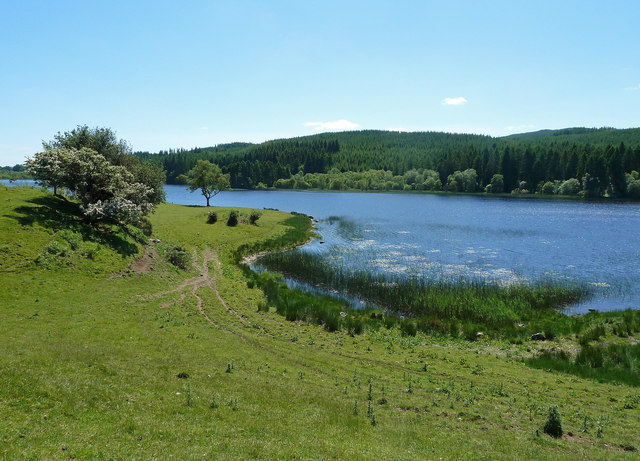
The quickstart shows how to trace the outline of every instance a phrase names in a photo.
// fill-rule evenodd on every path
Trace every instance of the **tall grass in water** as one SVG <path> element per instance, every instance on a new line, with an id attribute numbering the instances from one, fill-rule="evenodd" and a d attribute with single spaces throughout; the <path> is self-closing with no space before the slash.
<path id="1" fill-rule="evenodd" d="M 578 301 L 588 294 L 586 287 L 548 282 L 541 282 L 529 285 L 524 284 L 505 286 L 480 280 L 470 280 L 462 278 L 455 280 L 445 280 L 422 277 L 408 277 L 360 271 L 350 271 L 342 267 L 332 267 L 321 256 L 305 252 L 293 251 L 267 255 L 259 260 L 259 264 L 268 270 L 280 272 L 293 279 L 341 292 L 403 315 L 417 318 L 418 323 L 430 322 L 430 327 L 444 328 L 441 322 L 449 322 L 454 319 L 494 329 L 512 328 L 517 322 L 526 320 L 541 321 L 546 318 L 558 308 Z"/>

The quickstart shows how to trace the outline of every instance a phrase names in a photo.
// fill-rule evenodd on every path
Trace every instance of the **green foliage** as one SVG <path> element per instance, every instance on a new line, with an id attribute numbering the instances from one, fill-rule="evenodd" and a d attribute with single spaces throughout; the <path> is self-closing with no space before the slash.
<path id="1" fill-rule="evenodd" d="M 261 213 L 256 211 L 252 211 L 249 216 L 249 221 L 251 225 L 257 225 L 257 222 L 261 216 Z"/>
<path id="2" fill-rule="evenodd" d="M 588 345 L 591 341 L 598 341 L 602 337 L 606 335 L 606 327 L 602 324 L 598 324 L 585 332 L 579 336 L 579 341 L 580 345 L 584 346 Z"/>
<path id="3" fill-rule="evenodd" d="M 541 369 L 551 369 L 605 382 L 623 383 L 633 386 L 640 386 L 640 344 L 609 344 L 595 346 L 587 345 L 582 347 L 574 358 L 562 350 L 555 352 L 546 351 L 535 357 L 527 360 L 527 365 Z"/>
<path id="4" fill-rule="evenodd" d="M 143 233 L 144 235 L 148 237 L 152 235 L 153 231 L 153 227 L 151 221 L 146 217 L 142 217 L 136 225 Z"/>
<path id="5" fill-rule="evenodd" d="M 212 211 L 208 213 L 207 218 L 207 223 L 210 224 L 215 224 L 218 220 L 218 216 L 216 212 L 214 211 Z"/>
<path id="6" fill-rule="evenodd" d="M 226 224 L 227 226 L 234 227 L 238 225 L 239 219 L 239 213 L 234 210 L 229 213 L 229 215 Z"/>
<path id="7" fill-rule="evenodd" d="M 428 332 L 435 330 L 448 332 L 447 322 L 454 320 L 465 324 L 465 337 L 474 340 L 477 332 L 491 330 L 498 334 L 503 335 L 515 330 L 515 323 L 527 321 L 531 328 L 542 329 L 543 326 L 527 320 L 545 318 L 544 328 L 552 337 L 558 328 L 567 330 L 571 327 L 555 309 L 566 304 L 577 301 L 588 294 L 586 287 L 544 282 L 528 285 L 514 285 L 506 287 L 477 280 L 460 280 L 450 281 L 417 277 L 411 278 L 358 271 L 348 271 L 343 268 L 330 265 L 320 255 L 295 251 L 270 254 L 260 259 L 260 265 L 269 270 L 280 272 L 299 281 L 358 297 L 374 305 L 415 318 L 399 322 L 404 333 L 412 336 L 413 328 Z"/>
<path id="8" fill-rule="evenodd" d="M 230 188 L 229 174 L 223 174 L 219 166 L 208 161 L 202 160 L 198 160 L 197 164 L 188 173 L 186 180 L 189 190 L 194 191 L 199 189 L 206 200 L 206 206 L 210 206 L 210 199 L 219 193 Z"/>
<path id="9" fill-rule="evenodd" d="M 555 192 L 555 185 L 552 181 L 547 181 L 542 184 L 540 191 L 541 194 L 546 195 L 553 195 Z"/>
<path id="10" fill-rule="evenodd" d="M 16 180 L 23 179 L 33 179 L 31 175 L 26 171 L 26 165 L 18 164 L 12 167 L 6 166 L 0 167 L 0 179 Z"/>
<path id="11" fill-rule="evenodd" d="M 152 211 L 154 205 L 164 200 L 164 173 L 158 165 L 141 161 L 129 154 L 125 141 L 116 141 L 115 134 L 108 129 L 90 129 L 84 126 L 63 135 L 59 133 L 51 143 L 43 143 L 45 150 L 36 154 L 27 161 L 28 172 L 42 185 L 53 188 L 56 195 L 59 188 L 64 188 L 81 202 L 83 214 L 91 222 L 96 223 L 102 221 L 124 224 L 137 224 L 141 218 Z"/>
<path id="12" fill-rule="evenodd" d="M 556 406 L 554 405 L 549 408 L 548 416 L 546 421 L 543 427 L 543 431 L 547 434 L 555 438 L 560 438 L 563 434 L 561 419 Z"/>
<path id="13" fill-rule="evenodd" d="M 595 189 L 584 194 L 603 195 L 609 190 L 616 196 L 629 195 L 629 184 L 625 175 L 640 168 L 640 129 L 625 130 L 603 129 L 571 129 L 562 131 L 544 132 L 534 136 L 495 138 L 484 136 L 437 133 L 402 133 L 366 130 L 351 132 L 321 134 L 299 138 L 271 141 L 256 145 L 236 143 L 189 151 L 163 152 L 158 155 L 139 153 L 140 158 L 156 162 L 167 170 L 169 181 L 174 183 L 200 160 L 215 161 L 230 178 L 230 184 L 237 188 L 261 188 L 348 190 L 397 190 L 464 191 L 485 190 L 492 193 L 526 193 L 545 183 L 551 183 L 558 194 L 565 181 L 575 179 L 579 186 L 586 173 L 596 178 Z M 476 186 L 470 181 L 461 181 L 461 175 L 471 170 L 476 172 Z M 565 195 L 576 195 L 576 182 L 565 184 Z M 492 180 L 497 174 L 502 176 L 502 185 Z M 640 186 L 633 183 L 631 189 L 634 195 Z"/>
<path id="14" fill-rule="evenodd" d="M 189 269 L 191 262 L 191 255 L 183 246 L 176 245 L 168 248 L 166 253 L 168 258 L 169 262 L 175 266 L 184 270 Z"/>

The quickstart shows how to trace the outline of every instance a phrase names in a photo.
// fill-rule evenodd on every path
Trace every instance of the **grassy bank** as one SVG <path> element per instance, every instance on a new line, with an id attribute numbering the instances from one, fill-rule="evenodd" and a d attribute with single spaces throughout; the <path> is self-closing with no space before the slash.
<path id="1" fill-rule="evenodd" d="M 73 211 L 47 193 L 30 188 L 0 188 L 0 351 L 0 459 L 412 459 L 637 459 L 638 410 L 628 408 L 638 389 L 528 367 L 523 361 L 536 351 L 536 343 L 513 346 L 485 339 L 472 343 L 417 333 L 415 337 L 403 335 L 399 327 L 381 328 L 356 336 L 303 322 L 289 322 L 272 308 L 258 310 L 268 300 L 235 263 L 239 246 L 257 247 L 290 233 L 292 214 L 264 211 L 256 226 L 244 223 L 232 228 L 224 224 L 232 209 L 214 207 L 220 221 L 207 225 L 208 208 L 164 204 L 151 218 L 154 240 L 146 244 L 134 230 L 103 229 L 98 234 L 73 220 Z M 557 406 L 566 436 L 557 440 L 541 432 L 551 405 Z M 169 263 L 165 250 L 179 245 L 192 257 L 186 271 Z M 42 265 L 35 261 L 55 242 L 64 250 L 63 264 Z M 582 432 L 585 419 L 602 424 Z"/>

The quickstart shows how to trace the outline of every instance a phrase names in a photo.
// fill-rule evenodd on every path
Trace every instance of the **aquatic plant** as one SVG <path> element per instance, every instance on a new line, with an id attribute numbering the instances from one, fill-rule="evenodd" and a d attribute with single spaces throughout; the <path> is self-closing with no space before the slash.
<path id="1" fill-rule="evenodd" d="M 448 279 L 423 276 L 407 276 L 360 271 L 349 271 L 345 267 L 331 264 L 318 254 L 295 251 L 267 255 L 259 260 L 259 265 L 268 270 L 279 272 L 292 279 L 362 299 L 368 304 L 415 319 L 408 322 L 400 322 L 403 333 L 412 336 L 419 330 L 424 331 L 435 330 L 444 331 L 448 330 L 457 335 L 458 325 L 445 323 L 453 320 L 475 325 L 466 327 L 465 334 L 469 339 L 483 329 L 508 329 L 524 320 L 546 320 L 544 328 L 551 338 L 556 335 L 556 329 L 569 327 L 550 322 L 549 314 L 556 313 L 556 309 L 575 302 L 587 296 L 589 292 L 587 287 L 558 282 L 544 281 L 535 283 L 504 286 L 483 280 L 462 278 Z M 384 326 L 391 327 L 395 320 L 389 319 Z"/>

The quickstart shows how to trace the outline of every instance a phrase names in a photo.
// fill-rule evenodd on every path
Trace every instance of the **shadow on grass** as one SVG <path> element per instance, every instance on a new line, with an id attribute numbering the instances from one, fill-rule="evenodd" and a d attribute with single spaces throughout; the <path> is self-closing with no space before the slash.
<path id="1" fill-rule="evenodd" d="M 136 239 L 136 236 L 132 235 L 127 228 L 107 227 L 100 228 L 89 225 L 84 220 L 78 204 L 71 202 L 59 197 L 52 196 L 36 197 L 28 201 L 32 206 L 26 205 L 18 207 L 13 210 L 18 214 L 9 214 L 5 216 L 14 219 L 24 226 L 32 226 L 36 224 L 53 231 L 64 230 L 70 230 L 82 235 L 83 240 L 90 241 L 109 247 L 124 257 L 138 253 L 138 246 L 129 239 Z"/>

